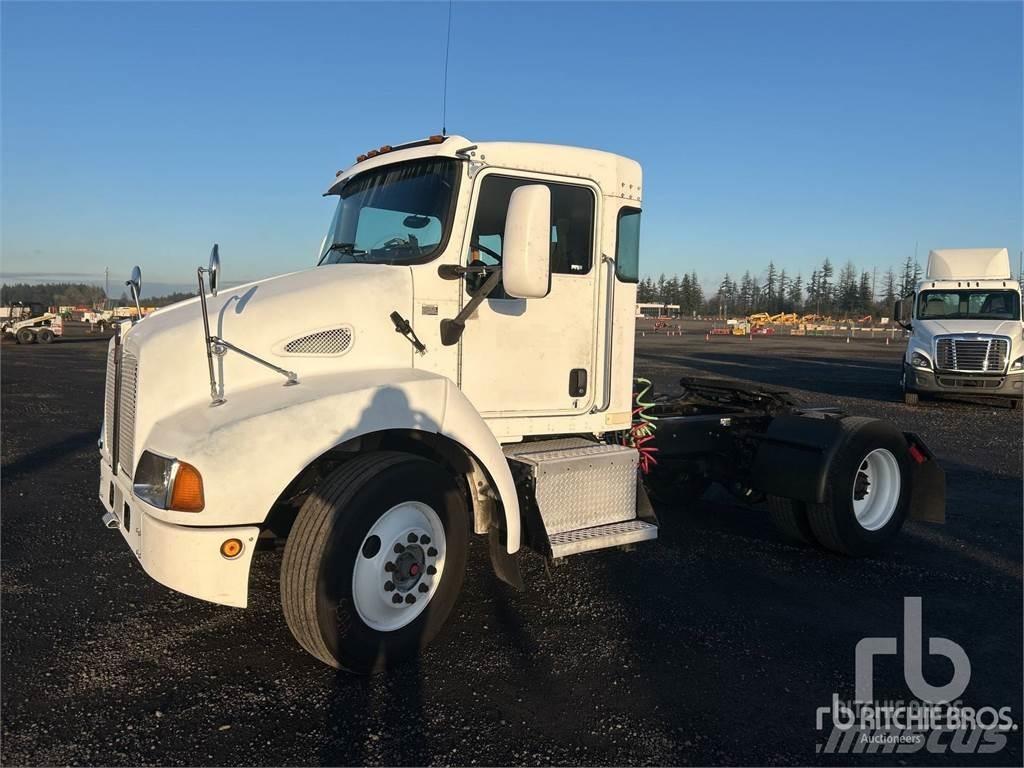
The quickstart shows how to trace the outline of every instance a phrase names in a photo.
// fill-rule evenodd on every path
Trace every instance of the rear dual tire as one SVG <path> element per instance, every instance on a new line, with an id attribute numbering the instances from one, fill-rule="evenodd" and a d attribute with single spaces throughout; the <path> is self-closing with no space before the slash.
<path id="1" fill-rule="evenodd" d="M 831 463 L 826 477 L 825 502 L 819 504 L 775 497 L 769 499 L 770 518 L 789 541 L 818 545 L 835 552 L 850 556 L 865 556 L 875 553 L 891 543 L 903 526 L 910 503 L 910 461 L 905 437 L 890 424 L 869 418 L 847 418 L 842 421 L 841 445 Z"/>
<path id="2" fill-rule="evenodd" d="M 376 452 L 356 457 L 331 473 L 303 504 L 287 542 L 282 563 L 281 598 L 286 622 L 302 648 L 328 665 L 359 673 L 375 672 L 414 656 L 434 638 L 453 608 L 463 582 L 468 541 L 468 515 L 464 497 L 449 472 L 427 459 L 396 452 Z"/>

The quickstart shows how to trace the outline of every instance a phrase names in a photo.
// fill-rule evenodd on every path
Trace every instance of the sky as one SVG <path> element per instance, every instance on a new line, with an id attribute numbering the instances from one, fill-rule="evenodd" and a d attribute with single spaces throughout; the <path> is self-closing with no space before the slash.
<path id="1" fill-rule="evenodd" d="M 881 271 L 929 248 L 1007 246 L 1015 264 L 1024 238 L 1022 3 L 455 3 L 453 7 L 446 129 L 474 140 L 530 140 L 595 147 L 634 157 L 644 168 L 643 274 L 697 272 L 707 289 L 725 274 L 763 273 L 769 261 L 805 277 L 825 258 Z M 149 287 L 189 284 L 216 240 L 228 281 L 256 278 L 312 265 L 334 205 L 321 195 L 337 171 L 367 149 L 440 132 L 447 3 L 99 3 L 3 2 L 0 6 L 0 272 L 5 281 L 43 277 L 124 278 L 137 262 Z"/>

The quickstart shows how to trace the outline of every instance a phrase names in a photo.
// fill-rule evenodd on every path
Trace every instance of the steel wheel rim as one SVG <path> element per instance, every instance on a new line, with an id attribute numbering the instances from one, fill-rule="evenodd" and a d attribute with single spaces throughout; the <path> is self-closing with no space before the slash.
<path id="1" fill-rule="evenodd" d="M 416 501 L 407 501 L 394 506 L 381 515 L 365 536 L 356 555 L 352 579 L 353 603 L 357 613 L 367 626 L 381 632 L 396 631 L 414 621 L 425 609 L 436 592 L 443 575 L 446 547 L 444 527 L 435 511 L 427 504 Z"/>
<path id="2" fill-rule="evenodd" d="M 893 453 L 887 449 L 879 448 L 868 453 L 861 461 L 856 472 L 852 494 L 853 509 L 858 523 L 866 530 L 875 531 L 885 526 L 895 513 L 900 497 L 902 480 L 899 465 Z"/>

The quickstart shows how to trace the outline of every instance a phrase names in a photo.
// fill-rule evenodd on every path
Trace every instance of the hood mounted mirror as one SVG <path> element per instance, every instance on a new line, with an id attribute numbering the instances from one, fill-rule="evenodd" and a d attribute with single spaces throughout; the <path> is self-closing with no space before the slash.
<path id="1" fill-rule="evenodd" d="M 129 288 L 131 293 L 131 297 L 136 307 L 137 313 L 132 323 L 141 320 L 142 316 L 140 303 L 141 285 L 142 276 L 140 267 L 137 265 L 132 268 L 130 278 L 125 282 L 125 286 Z"/>

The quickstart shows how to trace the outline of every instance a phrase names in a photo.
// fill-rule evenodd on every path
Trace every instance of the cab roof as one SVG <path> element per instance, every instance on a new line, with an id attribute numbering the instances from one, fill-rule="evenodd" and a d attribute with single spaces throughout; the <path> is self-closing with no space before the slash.
<path id="1" fill-rule="evenodd" d="M 597 184 L 603 194 L 641 202 L 642 171 L 638 162 L 628 158 L 600 150 L 551 144 L 523 142 L 473 142 L 462 136 L 436 136 L 402 145 L 385 146 L 361 156 L 354 165 L 338 172 L 325 195 L 337 194 L 344 183 L 354 176 L 367 170 L 407 160 L 434 157 L 447 157 L 480 163 L 484 167 L 529 171 L 591 180 Z"/>

